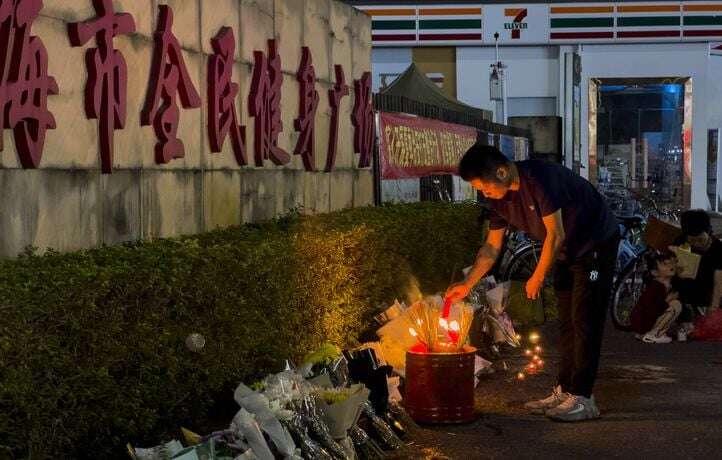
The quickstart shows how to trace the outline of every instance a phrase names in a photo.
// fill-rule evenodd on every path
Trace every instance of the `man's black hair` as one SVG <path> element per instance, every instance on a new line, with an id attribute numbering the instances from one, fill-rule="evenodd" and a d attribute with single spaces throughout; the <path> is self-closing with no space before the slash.
<path id="1" fill-rule="evenodd" d="M 474 179 L 480 179 L 486 181 L 490 181 L 499 182 L 497 178 L 496 173 L 499 167 L 508 167 L 511 161 L 495 147 L 478 144 L 478 143 L 469 148 L 459 162 L 458 172 L 462 179 L 468 182 Z"/>
<path id="2" fill-rule="evenodd" d="M 692 209 L 684 212 L 681 216 L 681 227 L 684 234 L 690 236 L 695 236 L 699 235 L 703 232 L 711 233 L 711 225 L 710 218 L 706 211 L 701 209 Z"/>

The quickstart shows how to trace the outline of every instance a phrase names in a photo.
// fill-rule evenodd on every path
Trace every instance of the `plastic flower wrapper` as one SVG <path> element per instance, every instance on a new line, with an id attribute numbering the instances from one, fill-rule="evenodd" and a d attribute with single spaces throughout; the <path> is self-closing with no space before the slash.
<path id="1" fill-rule="evenodd" d="M 300 447 L 302 457 L 307 460 L 335 460 L 321 445 L 314 440 L 310 436 L 302 415 L 295 413 L 292 417 L 283 421 L 284 425 Z"/>
<path id="2" fill-rule="evenodd" d="M 385 360 L 387 364 L 393 367 L 395 373 L 402 376 L 405 376 L 405 368 L 406 352 L 408 348 L 405 344 L 394 339 L 393 337 L 386 335 L 381 338 L 380 343 L 380 347 Z"/>
<path id="3" fill-rule="evenodd" d="M 401 382 L 400 376 L 393 376 L 388 378 L 387 377 L 387 382 L 389 398 L 389 403 L 394 402 L 399 402 L 403 399 L 399 389 Z"/>
<path id="4" fill-rule="evenodd" d="M 363 405 L 368 399 L 370 392 L 364 385 L 357 384 L 345 389 L 327 389 L 319 392 L 318 409 L 322 415 L 322 419 L 326 424 L 332 437 L 337 440 L 345 438 L 350 428 L 355 425 L 363 409 Z"/>
<path id="5" fill-rule="evenodd" d="M 381 339 L 382 342 L 389 339 L 401 345 L 404 351 L 412 347 L 418 343 L 417 338 L 409 333 L 409 321 L 408 317 L 409 313 L 409 309 L 406 309 L 401 315 L 393 319 L 376 331 L 377 336 Z"/>
<path id="6" fill-rule="evenodd" d="M 517 337 L 510 318 L 505 311 L 499 314 L 495 313 L 491 307 L 487 305 L 480 309 L 478 314 L 482 323 L 482 331 L 488 334 L 492 332 L 494 343 L 498 343 L 505 342 L 514 347 L 519 347 L 521 344 Z"/>
<path id="7" fill-rule="evenodd" d="M 363 407 L 364 413 L 368 418 L 375 432 L 380 440 L 391 450 L 399 449 L 403 447 L 403 443 L 386 421 L 379 416 L 374 410 L 372 406 L 369 402 L 366 402 Z"/>
<path id="8" fill-rule="evenodd" d="M 364 430 L 357 425 L 354 425 L 349 432 L 349 436 L 353 443 L 359 460 L 381 460 L 386 457 L 383 451 L 368 435 Z"/>
<path id="9" fill-rule="evenodd" d="M 396 298 L 394 303 L 381 313 L 373 317 L 378 324 L 382 326 L 388 322 L 400 316 L 407 307 L 404 302 L 400 303 Z"/>
<path id="10" fill-rule="evenodd" d="M 333 438 L 326 423 L 323 421 L 319 412 L 315 398 L 311 395 L 305 395 L 302 400 L 294 402 L 296 411 L 303 417 L 303 421 L 313 439 L 315 439 L 334 459 L 341 460 L 348 460 L 344 451 Z"/>
<path id="11" fill-rule="evenodd" d="M 349 373 L 348 362 L 344 356 L 341 356 L 333 361 L 329 369 L 329 375 L 334 385 L 340 387 L 345 387 L 349 385 L 350 381 Z"/>
<path id="12" fill-rule="evenodd" d="M 168 460 L 176 454 L 184 449 L 180 441 L 176 440 L 172 440 L 164 444 L 150 448 L 134 448 L 128 444 L 127 446 L 128 452 L 133 460 Z"/>
<path id="13" fill-rule="evenodd" d="M 511 281 L 507 281 L 498 284 L 492 289 L 491 289 L 486 292 L 486 299 L 493 312 L 498 315 L 505 310 L 508 302 L 511 285 Z"/>
<path id="14" fill-rule="evenodd" d="M 300 367 L 300 372 L 302 376 L 307 378 L 310 377 L 315 376 L 324 371 L 327 372 L 332 363 L 341 356 L 341 350 L 336 346 L 329 343 L 324 343 L 321 347 L 305 356 Z"/>
<path id="15" fill-rule="evenodd" d="M 255 392 L 241 383 L 234 394 L 234 397 L 240 406 L 254 415 L 260 427 L 269 437 L 279 452 L 286 458 L 294 458 L 294 454 L 296 447 L 291 436 L 281 424 L 277 416 L 281 408 L 280 403 L 274 403 L 274 407 L 277 413 L 274 413 L 270 402 L 266 395 Z M 267 383 L 266 387 L 268 390 L 269 386 Z"/>
<path id="16" fill-rule="evenodd" d="M 217 442 L 215 436 L 211 436 L 202 443 L 192 446 L 186 448 L 172 457 L 172 460 L 233 460 L 233 454 L 228 447 L 222 445 L 222 443 Z"/>
<path id="17" fill-rule="evenodd" d="M 347 435 L 346 437 L 338 441 L 339 444 L 346 453 L 348 459 L 353 460 L 357 460 L 358 458 L 354 447 L 353 442 Z"/>
<path id="18" fill-rule="evenodd" d="M 278 401 L 281 407 L 286 407 L 293 399 L 299 399 L 304 388 L 307 384 L 303 377 L 299 374 L 293 371 L 284 371 L 279 373 L 267 376 L 263 381 L 264 395 L 271 401 Z"/>
<path id="19" fill-rule="evenodd" d="M 418 430 L 419 428 L 418 424 L 414 421 L 405 409 L 400 403 L 391 401 L 389 404 L 389 412 L 392 416 L 394 420 L 392 421 L 400 424 L 403 431 L 406 432 L 410 430 Z"/>
<path id="20" fill-rule="evenodd" d="M 181 431 L 183 434 L 187 444 L 192 446 L 206 443 L 210 440 L 214 441 L 214 447 L 217 452 L 216 454 L 219 460 L 221 459 L 219 452 L 225 452 L 232 456 L 241 452 L 247 456 L 244 458 L 251 458 L 256 459 L 255 455 L 249 447 L 248 444 L 231 429 L 216 431 L 208 435 L 202 436 L 185 428 L 181 427 Z"/>
<path id="21" fill-rule="evenodd" d="M 231 423 L 231 429 L 238 437 L 246 439 L 249 445 L 259 460 L 275 460 L 274 456 L 267 444 L 259 426 L 252 414 L 242 407 L 234 417 Z"/>

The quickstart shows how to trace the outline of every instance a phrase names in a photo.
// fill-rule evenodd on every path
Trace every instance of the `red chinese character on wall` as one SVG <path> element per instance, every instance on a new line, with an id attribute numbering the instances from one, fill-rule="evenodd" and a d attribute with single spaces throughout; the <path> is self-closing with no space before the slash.
<path id="1" fill-rule="evenodd" d="M 278 145 L 278 136 L 283 131 L 280 108 L 282 79 L 281 64 L 275 40 L 268 40 L 269 52 L 267 58 L 262 51 L 254 51 L 254 68 L 249 98 L 249 115 L 255 118 L 254 143 L 255 163 L 257 167 L 262 167 L 265 159 L 270 159 L 274 164 L 279 165 L 287 164 L 290 160 L 290 155 Z"/>
<path id="2" fill-rule="evenodd" d="M 354 80 L 355 100 L 352 115 L 352 122 L 355 128 L 354 137 L 354 151 L 360 155 L 358 167 L 362 168 L 370 166 L 374 139 L 374 116 L 372 107 L 371 78 L 370 72 L 365 72 L 360 80 Z"/>
<path id="3" fill-rule="evenodd" d="M 159 141 L 155 147 L 155 155 L 157 164 L 164 164 L 176 158 L 184 157 L 184 146 L 181 140 L 177 138 L 177 133 L 180 115 L 180 111 L 175 96 L 180 95 L 181 104 L 185 108 L 198 108 L 201 104 L 200 98 L 188 73 L 181 51 L 180 45 L 172 30 L 173 16 L 172 9 L 166 5 L 159 5 L 158 26 L 155 33 L 155 46 L 151 71 L 149 88 L 144 107 L 141 113 L 141 126 L 153 124 L 154 130 Z"/>
<path id="4" fill-rule="evenodd" d="M 301 132 L 294 151 L 294 155 L 302 155 L 304 167 L 307 171 L 311 171 L 315 170 L 315 116 L 319 102 L 319 95 L 315 88 L 316 79 L 315 70 L 313 66 L 311 53 L 309 47 L 302 47 L 302 56 L 300 66 L 296 76 L 299 83 L 300 96 L 299 101 L 299 116 L 294 122 L 295 130 Z"/>
<path id="5" fill-rule="evenodd" d="M 36 168 L 41 160 L 46 130 L 56 127 L 53 115 L 47 110 L 47 95 L 58 94 L 58 87 L 54 78 L 48 75 L 48 54 L 42 42 L 38 37 L 31 35 L 32 22 L 37 18 L 43 5 L 41 0 L 0 0 L 0 129 L 12 129 L 17 152 L 23 168 Z M 2 134 L 0 130 L 0 151 L 3 151 Z"/>
<path id="6" fill-rule="evenodd" d="M 87 118 L 98 119 L 99 129 L 99 143 L 101 158 L 101 168 L 103 173 L 110 173 L 112 169 L 114 146 L 114 130 L 123 128 L 125 123 L 127 83 L 127 65 L 121 52 L 112 48 L 114 36 L 135 32 L 134 18 L 128 13 L 114 13 L 112 0 L 92 0 L 98 17 L 84 22 L 67 24 L 71 46 L 82 46 L 95 35 L 97 48 L 87 49 L 85 58 L 88 76 L 85 88 L 85 109 Z"/>
<path id="7" fill-rule="evenodd" d="M 239 85 L 232 82 L 232 76 L 235 47 L 235 37 L 232 29 L 224 26 L 211 41 L 214 52 L 209 58 L 208 69 L 208 133 L 212 152 L 220 152 L 226 137 L 230 130 L 233 151 L 239 165 L 247 165 L 245 146 L 245 126 L 240 125 L 237 118 L 235 100 L 239 90 Z"/>
<path id="8" fill-rule="evenodd" d="M 345 75 L 342 66 L 335 64 L 336 83 L 332 88 L 328 90 L 329 102 L 331 109 L 331 119 L 327 153 L 326 165 L 324 171 L 330 172 L 334 169 L 338 145 L 338 130 L 340 102 L 342 98 L 348 95 L 350 91 L 349 87 L 345 83 Z"/>

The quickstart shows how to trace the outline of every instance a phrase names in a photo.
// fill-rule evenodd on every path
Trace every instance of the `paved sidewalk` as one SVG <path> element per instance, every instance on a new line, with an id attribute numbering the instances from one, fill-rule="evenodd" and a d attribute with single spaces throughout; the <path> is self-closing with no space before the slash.
<path id="1" fill-rule="evenodd" d="M 599 420 L 574 424 L 553 423 L 542 416 L 530 416 L 521 406 L 529 399 L 546 396 L 554 383 L 556 354 L 547 352 L 545 358 L 550 365 L 547 372 L 522 382 L 516 381 L 512 373 L 497 373 L 483 379 L 476 390 L 476 406 L 480 415 L 477 421 L 469 425 L 427 427 L 414 434 L 416 447 L 425 454 L 415 454 L 413 458 L 471 460 L 492 458 L 515 459 L 539 458 L 554 459 L 619 458 L 641 459 L 694 458 L 722 458 L 722 343 L 707 343 L 695 342 L 655 345 L 640 343 L 628 333 L 620 333 L 607 324 L 599 379 L 594 393 L 603 416 Z M 551 324 L 541 330 L 548 351 L 552 350 L 556 337 L 555 325 Z"/>

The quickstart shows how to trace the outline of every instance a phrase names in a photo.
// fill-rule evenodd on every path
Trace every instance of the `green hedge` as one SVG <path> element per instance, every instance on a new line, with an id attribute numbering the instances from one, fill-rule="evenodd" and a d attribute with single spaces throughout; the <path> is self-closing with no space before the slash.
<path id="1" fill-rule="evenodd" d="M 284 358 L 295 358 L 326 341 L 351 345 L 368 329 L 380 306 L 413 290 L 416 278 L 424 294 L 444 289 L 453 273 L 470 262 L 483 237 L 474 205 L 416 204 L 350 210 L 312 217 L 292 216 L 258 225 L 247 225 L 184 238 L 161 240 L 69 253 L 24 254 L 15 260 L 0 262 L 0 414 L 0 458 L 124 458 L 124 443 L 154 444 L 171 435 L 181 423 L 196 428 L 227 422 L 235 409 L 229 399 L 236 384 L 278 370 Z M 192 332 L 201 332 L 207 340 L 202 353 L 192 353 L 185 348 L 184 339 Z"/>

